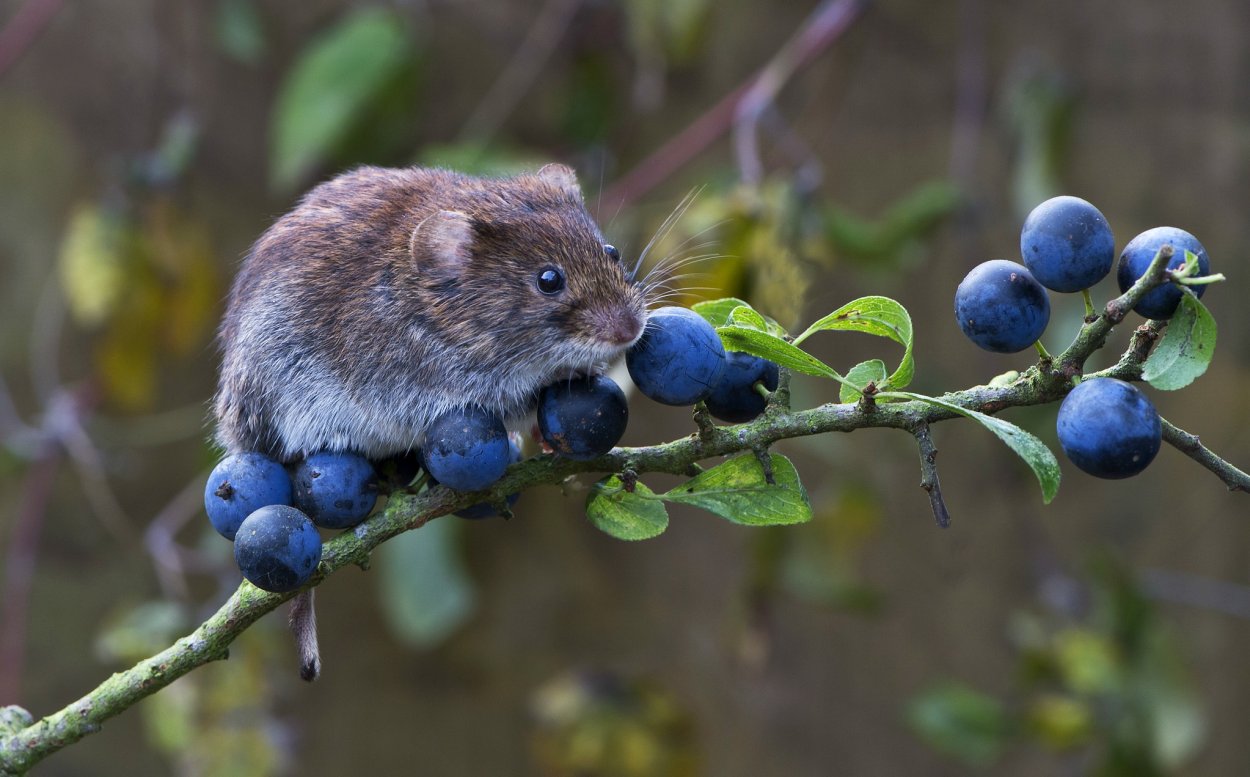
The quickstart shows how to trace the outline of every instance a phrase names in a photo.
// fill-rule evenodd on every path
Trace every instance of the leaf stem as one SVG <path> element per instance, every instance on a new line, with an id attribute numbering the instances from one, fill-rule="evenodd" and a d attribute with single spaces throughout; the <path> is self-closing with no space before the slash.
<path id="1" fill-rule="evenodd" d="M 1186 286 L 1199 286 L 1222 282 L 1227 279 L 1222 273 L 1204 276 L 1194 277 L 1177 277 L 1172 280 L 1177 283 Z"/>

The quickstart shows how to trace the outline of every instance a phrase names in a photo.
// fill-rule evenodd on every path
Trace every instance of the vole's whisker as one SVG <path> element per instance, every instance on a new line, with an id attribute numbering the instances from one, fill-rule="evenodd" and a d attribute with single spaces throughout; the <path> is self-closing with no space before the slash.
<path id="1" fill-rule="evenodd" d="M 705 278 L 709 274 L 703 273 L 682 273 L 669 277 L 658 278 L 644 287 L 644 292 L 648 294 L 659 291 L 676 288 L 679 283 L 684 280 L 690 278 Z"/>
<path id="2" fill-rule="evenodd" d="M 661 268 L 657 268 L 658 272 L 663 275 L 669 275 L 674 271 L 695 264 L 728 257 L 729 255 L 718 253 L 707 253 L 682 258 L 671 262 Z"/>
<path id="3" fill-rule="evenodd" d="M 718 221 L 690 235 L 673 249 L 670 256 L 676 255 L 687 249 L 687 245 L 692 241 L 729 222 L 731 220 L 727 218 Z M 719 240 L 711 239 L 690 247 L 688 250 L 696 250 L 716 244 Z M 663 264 L 665 260 L 660 261 L 662 262 L 657 263 L 657 267 Z"/>
<path id="4" fill-rule="evenodd" d="M 631 271 L 630 276 L 635 278 L 643 265 L 650 251 L 657 242 L 667 237 L 680 219 L 689 209 L 704 187 L 700 186 L 692 190 L 680 201 L 674 210 L 662 223 L 640 253 L 635 265 Z"/>
<path id="5" fill-rule="evenodd" d="M 691 246 L 686 249 L 675 251 L 666 256 L 648 270 L 644 278 L 648 278 L 658 272 L 663 272 L 675 262 L 681 261 L 700 260 L 720 255 L 715 253 L 695 254 L 700 250 L 714 246 L 718 241 L 710 240 Z"/>
<path id="6" fill-rule="evenodd" d="M 700 279 L 708 277 L 710 273 L 682 273 L 682 274 L 664 278 L 658 279 L 655 283 L 649 284 L 644 289 L 649 293 L 660 291 L 679 290 L 676 284 L 681 281 L 688 279 Z"/>

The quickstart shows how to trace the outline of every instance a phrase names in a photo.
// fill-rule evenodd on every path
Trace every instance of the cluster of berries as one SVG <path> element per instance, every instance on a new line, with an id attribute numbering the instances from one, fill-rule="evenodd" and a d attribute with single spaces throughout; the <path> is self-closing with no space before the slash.
<path id="1" fill-rule="evenodd" d="M 260 588 L 274 592 L 291 591 L 305 584 L 321 559 L 322 542 L 317 527 L 340 530 L 356 525 L 372 511 L 378 497 L 378 482 L 371 462 L 353 453 L 322 452 L 307 457 L 290 470 L 262 453 L 244 452 L 227 456 L 212 471 L 205 487 L 205 508 L 212 525 L 221 535 L 234 542 L 234 557 L 244 577 Z"/>
<path id="2" fill-rule="evenodd" d="M 778 387 L 779 365 L 756 356 L 740 352 L 726 352 L 716 331 L 704 318 L 689 309 L 671 306 L 658 309 L 650 314 L 642 336 L 626 355 L 626 363 L 630 376 L 642 394 L 660 403 L 677 406 L 688 406 L 703 401 L 711 414 L 720 420 L 732 423 L 742 423 L 752 420 L 763 412 L 766 402 L 756 384 L 771 392 Z"/>
<path id="3" fill-rule="evenodd" d="M 1115 241 L 1106 218 L 1093 205 L 1077 197 L 1060 196 L 1039 204 L 1025 220 L 1020 241 L 1023 265 L 1007 260 L 992 260 L 976 266 L 957 287 L 954 310 L 960 328 L 973 343 L 989 351 L 1012 354 L 1034 345 L 1049 323 L 1050 307 L 1047 291 L 1084 292 L 1109 274 L 1115 261 Z M 1125 478 L 1140 473 L 1153 459 L 1161 444 L 1161 421 L 1151 401 L 1136 386 L 1111 378 L 1095 378 L 1081 382 L 1061 403 L 1057 426 L 1060 444 L 1068 458 L 1086 473 L 1105 478 Z M 1175 254 L 1165 270 L 1176 271 L 1186 264 L 1186 252 L 1196 255 L 1199 275 L 1209 274 L 1209 259 L 1205 249 L 1191 233 L 1172 227 L 1157 227 L 1137 235 L 1121 252 L 1115 279 L 1124 293 L 1143 275 L 1163 245 L 1171 246 Z M 1133 309 L 1149 319 L 1166 320 L 1173 316 L 1184 292 L 1174 283 L 1164 283 L 1144 295 Z M 1197 297 L 1203 296 L 1205 285 L 1190 287 Z"/>
<path id="4" fill-rule="evenodd" d="M 261 589 L 274 592 L 293 591 L 308 582 L 322 556 L 320 529 L 350 529 L 368 516 L 376 504 L 381 482 L 372 462 L 352 452 L 320 452 L 288 468 L 261 453 L 245 452 L 225 457 L 211 473 L 205 488 L 205 508 L 216 531 L 235 543 L 234 556 L 243 576 Z M 653 312 L 640 340 L 626 355 L 629 372 L 643 394 L 668 405 L 689 405 L 705 400 L 711 414 L 730 423 L 751 420 L 762 412 L 766 403 L 756 384 L 775 391 L 778 381 L 778 365 L 747 354 L 725 352 L 713 326 L 695 313 L 685 308 L 667 307 Z M 415 477 L 417 466 L 425 468 L 431 485 L 440 484 L 459 491 L 478 491 L 492 486 L 511 464 L 521 460 L 521 448 L 500 417 L 477 408 L 463 408 L 440 417 L 428 429 L 422 451 L 395 459 L 396 481 L 401 488 Z M 610 451 L 622 437 L 629 417 L 625 394 L 613 380 L 600 374 L 555 383 L 541 390 L 537 403 L 537 426 L 546 444 L 557 454 L 576 460 L 592 460 Z M 463 518 L 480 519 L 499 514 L 491 503 L 482 502 L 456 513 Z M 512 494 L 507 501 L 512 505 L 520 495 Z"/>

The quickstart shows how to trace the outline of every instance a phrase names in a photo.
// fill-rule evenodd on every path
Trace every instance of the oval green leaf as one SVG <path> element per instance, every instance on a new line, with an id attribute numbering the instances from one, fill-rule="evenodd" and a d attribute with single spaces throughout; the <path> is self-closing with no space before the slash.
<path id="1" fill-rule="evenodd" d="M 873 359 L 858 364 L 849 371 L 846 376 L 847 383 L 843 383 L 840 388 L 839 398 L 842 403 L 858 402 L 861 397 L 863 389 L 871 382 L 879 386 L 883 385 L 887 377 L 887 369 L 885 363 L 878 359 Z"/>
<path id="2" fill-rule="evenodd" d="M 1176 312 L 1170 320 L 1161 340 L 1143 366 L 1142 378 L 1155 388 L 1162 390 L 1177 390 L 1187 386 L 1203 374 L 1208 368 L 1215 348 L 1217 336 L 1217 324 L 1211 314 L 1191 291 L 1184 289 Z"/>
<path id="3" fill-rule="evenodd" d="M 768 326 L 767 322 L 763 316 L 752 308 L 748 306 L 740 306 L 732 311 L 730 315 L 730 324 L 761 331 L 768 331 Z"/>
<path id="4" fill-rule="evenodd" d="M 908 312 L 901 304 L 889 298 L 880 296 L 869 296 L 854 300 L 815 322 L 805 331 L 794 339 L 795 346 L 802 343 L 805 339 L 819 331 L 856 331 L 888 338 L 904 346 L 905 352 L 899 366 L 887 380 L 889 389 L 901 389 L 910 383 L 914 374 L 913 343 L 914 338 L 912 321 Z"/>
<path id="5" fill-rule="evenodd" d="M 393 634 L 412 647 L 427 648 L 438 645 L 460 628 L 476 609 L 478 596 L 474 581 L 465 564 L 460 539 L 464 523 L 455 519 L 430 521 L 418 531 L 405 532 L 384 543 L 374 551 L 380 597 L 385 618 Z"/>
<path id="6" fill-rule="evenodd" d="M 749 328 L 734 326 L 724 326 L 716 328 L 726 350 L 745 352 L 770 360 L 785 368 L 805 374 L 830 378 L 841 382 L 845 380 L 842 376 L 830 367 L 814 357 L 777 336 Z"/>
<path id="7" fill-rule="evenodd" d="M 751 308 L 747 302 L 733 297 L 695 303 L 691 309 L 697 313 L 715 327 L 727 326 L 730 322 L 730 317 L 734 310 L 741 307 Z"/>
<path id="8" fill-rule="evenodd" d="M 762 464 L 753 454 L 744 454 L 726 461 L 662 495 L 666 501 L 697 506 L 738 524 L 750 526 L 786 525 L 807 522 L 811 517 L 811 507 L 805 490 L 792 463 L 785 456 L 769 454 L 774 482 L 768 483 Z"/>
<path id="9" fill-rule="evenodd" d="M 619 476 L 613 475 L 595 484 L 587 500 L 586 511 L 587 517 L 597 528 L 618 539 L 627 540 L 640 540 L 649 539 L 659 535 L 667 528 L 669 519 L 664 505 L 647 486 L 639 482 L 635 484 L 634 492 L 626 491 Z"/>
<path id="10" fill-rule="evenodd" d="M 409 62 L 410 42 L 395 16 L 380 8 L 357 10 L 305 50 L 283 80 L 276 103 L 271 129 L 272 151 L 270 172 L 273 185 L 288 191 L 299 183 L 330 155 L 355 126 L 369 104 Z"/>

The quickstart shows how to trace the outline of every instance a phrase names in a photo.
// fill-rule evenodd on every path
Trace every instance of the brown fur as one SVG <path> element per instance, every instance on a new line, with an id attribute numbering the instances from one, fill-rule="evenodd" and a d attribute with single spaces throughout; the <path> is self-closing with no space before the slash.
<path id="1" fill-rule="evenodd" d="M 499 179 L 471 177 L 444 170 L 359 168 L 316 187 L 257 241 L 236 278 L 220 333 L 223 361 L 215 408 L 219 441 L 228 451 L 261 450 L 286 461 L 322 449 L 354 449 L 376 458 L 414 448 L 433 417 L 456 406 L 476 405 L 510 419 L 525 413 L 541 385 L 601 366 L 619 355 L 639 335 L 646 314 L 641 292 L 617 262 L 604 255 L 602 235 L 585 208 L 572 170 L 551 164 L 535 174 Z M 543 295 L 536 286 L 536 275 L 549 265 L 563 270 L 567 288 L 557 296 Z"/>

